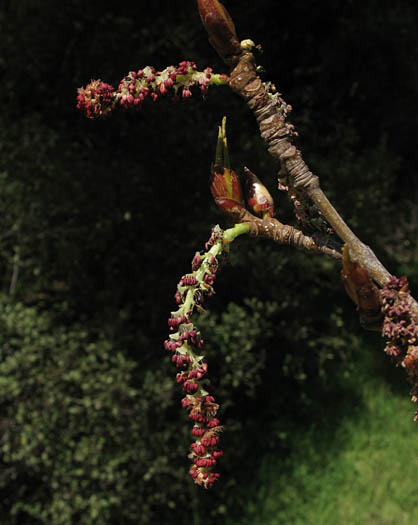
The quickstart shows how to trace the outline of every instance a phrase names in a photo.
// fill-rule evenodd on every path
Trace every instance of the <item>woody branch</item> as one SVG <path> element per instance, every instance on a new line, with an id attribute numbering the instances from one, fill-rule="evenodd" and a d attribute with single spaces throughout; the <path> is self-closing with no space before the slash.
<path id="1" fill-rule="evenodd" d="M 233 91 L 243 98 L 253 113 L 258 123 L 261 136 L 267 143 L 269 152 L 275 160 L 279 162 L 281 167 L 279 174 L 279 189 L 285 188 L 293 202 L 302 207 L 308 201 L 314 202 L 319 211 L 343 242 L 347 245 L 351 255 L 367 272 L 373 280 L 382 287 L 389 282 L 391 275 L 369 247 L 360 240 L 345 222 L 321 189 L 319 177 L 311 172 L 304 160 L 301 151 L 292 143 L 297 133 L 294 126 L 287 121 L 287 116 L 291 109 L 272 84 L 263 82 L 258 73 L 254 53 L 258 47 L 250 40 L 238 41 L 234 24 L 230 16 L 218 0 L 197 0 L 202 22 L 208 33 L 210 42 L 219 55 L 230 68 L 229 85 Z M 418 303 L 410 294 L 408 300 L 412 310 L 418 315 Z"/>

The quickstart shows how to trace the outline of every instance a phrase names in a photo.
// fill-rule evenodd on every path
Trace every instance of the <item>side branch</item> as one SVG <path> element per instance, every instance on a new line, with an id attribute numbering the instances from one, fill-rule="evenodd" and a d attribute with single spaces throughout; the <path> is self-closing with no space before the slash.
<path id="1" fill-rule="evenodd" d="M 324 254 L 336 259 L 341 259 L 342 256 L 340 252 L 324 243 L 321 243 L 319 239 L 306 235 L 301 231 L 289 225 L 282 223 L 275 218 L 267 217 L 262 219 L 254 216 L 247 210 L 243 208 L 236 212 L 234 219 L 240 222 L 249 224 L 249 235 L 255 237 L 263 237 L 268 238 L 279 244 L 284 244 L 291 245 L 299 249 L 303 249 L 311 252 Z"/>
<path id="2" fill-rule="evenodd" d="M 151 65 L 137 71 L 131 71 L 121 80 L 117 89 L 107 83 L 100 80 L 92 80 L 86 87 L 78 89 L 77 107 L 83 111 L 88 118 L 94 118 L 108 116 L 117 106 L 126 109 L 139 109 L 145 101 L 151 98 L 154 102 L 163 95 L 171 94 L 174 100 L 180 97 L 186 99 L 192 96 L 191 88 L 198 87 L 204 97 L 210 85 L 227 85 L 227 77 L 223 74 L 215 74 L 209 66 L 202 71 L 198 71 L 195 62 L 183 61 L 176 66 L 169 66 L 161 71 L 156 71 Z"/>

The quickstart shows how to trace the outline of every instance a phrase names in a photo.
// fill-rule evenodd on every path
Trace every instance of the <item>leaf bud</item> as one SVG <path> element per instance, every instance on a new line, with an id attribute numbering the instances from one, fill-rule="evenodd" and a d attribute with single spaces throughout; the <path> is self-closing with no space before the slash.
<path id="1" fill-rule="evenodd" d="M 210 186 L 211 192 L 217 204 L 223 212 L 229 214 L 238 208 L 244 208 L 244 201 L 240 181 L 238 176 L 235 171 L 230 168 L 229 154 L 228 149 L 226 135 L 226 119 L 225 116 L 219 129 L 215 158 L 215 163 L 212 165 Z"/>
<path id="2" fill-rule="evenodd" d="M 198 0 L 198 8 L 202 22 L 208 34 L 210 43 L 221 57 L 227 61 L 229 57 L 241 54 L 241 48 L 236 33 L 235 27 L 232 19 L 228 12 L 219 0 Z"/>

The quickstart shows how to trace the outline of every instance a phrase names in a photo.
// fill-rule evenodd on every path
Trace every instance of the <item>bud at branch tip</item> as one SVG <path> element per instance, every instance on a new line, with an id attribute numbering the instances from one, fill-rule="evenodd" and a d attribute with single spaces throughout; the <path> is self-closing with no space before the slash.
<path id="1" fill-rule="evenodd" d="M 224 6 L 217 0 L 198 0 L 197 2 L 200 16 L 203 24 L 208 34 L 209 40 L 211 44 L 220 56 L 227 62 L 233 57 L 241 54 L 241 48 L 237 36 L 233 20 Z"/>
<path id="2" fill-rule="evenodd" d="M 211 171 L 211 182 L 210 184 L 211 192 L 217 204 L 225 214 L 232 214 L 238 209 L 244 207 L 241 185 L 237 174 L 231 169 L 228 148 L 226 132 L 226 117 L 223 117 L 221 126 L 218 129 L 218 135 L 215 156 L 215 162 L 212 166 Z"/>

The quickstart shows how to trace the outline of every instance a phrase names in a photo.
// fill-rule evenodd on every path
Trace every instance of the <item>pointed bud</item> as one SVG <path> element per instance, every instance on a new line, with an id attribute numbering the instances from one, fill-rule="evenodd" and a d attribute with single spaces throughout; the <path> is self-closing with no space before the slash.
<path id="1" fill-rule="evenodd" d="M 226 135 L 226 119 L 225 116 L 219 129 L 217 145 L 215 157 L 215 162 L 212 166 L 211 171 L 211 179 L 210 184 L 211 192 L 221 210 L 228 214 L 237 209 L 244 207 L 244 203 L 240 181 L 235 171 L 231 170 Z"/>
<path id="2" fill-rule="evenodd" d="M 219 0 L 198 0 L 198 8 L 202 22 L 208 34 L 210 43 L 225 61 L 228 57 L 241 54 L 241 50 L 232 18 Z"/>
<path id="3" fill-rule="evenodd" d="M 243 207 L 244 203 L 242 194 L 241 185 L 237 174 L 232 170 L 213 164 L 211 174 L 211 192 L 216 201 L 221 200 L 226 201 L 230 201 L 236 205 Z"/>
<path id="4" fill-rule="evenodd" d="M 251 208 L 256 214 L 265 218 L 274 216 L 274 202 L 272 197 L 268 190 L 261 182 L 255 174 L 245 167 L 244 169 L 246 176 L 247 200 L 248 203 Z"/>

